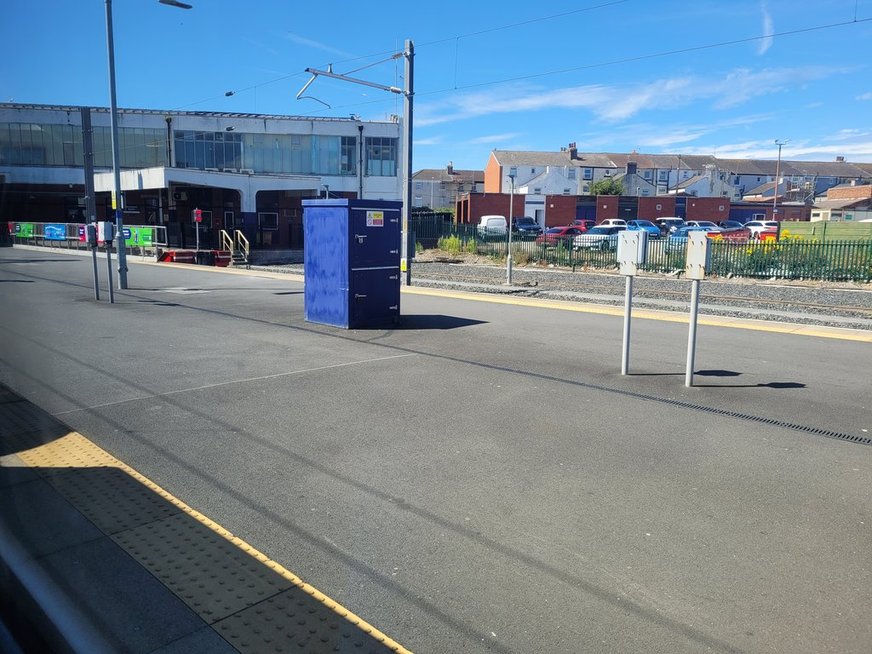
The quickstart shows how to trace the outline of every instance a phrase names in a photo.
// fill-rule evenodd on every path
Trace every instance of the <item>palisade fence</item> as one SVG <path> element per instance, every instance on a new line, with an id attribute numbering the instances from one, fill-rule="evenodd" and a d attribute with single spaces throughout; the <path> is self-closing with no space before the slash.
<path id="1" fill-rule="evenodd" d="M 778 241 L 734 241 L 713 239 L 710 275 L 721 276 L 838 281 L 872 281 L 872 240 L 854 241 L 819 241 L 800 238 L 789 238 Z M 456 225 L 446 221 L 428 218 L 424 220 L 413 218 L 409 224 L 418 250 L 440 247 L 450 253 L 469 253 L 492 257 L 496 261 L 505 260 L 507 249 L 506 236 L 496 238 L 479 236 L 476 225 Z M 617 265 L 616 251 L 609 249 L 573 249 L 571 241 L 545 244 L 535 238 L 513 236 L 512 250 L 515 263 L 535 263 L 582 269 L 615 269 Z M 651 272 L 670 273 L 685 269 L 685 243 L 662 238 L 649 240 L 647 262 L 641 269 Z"/>

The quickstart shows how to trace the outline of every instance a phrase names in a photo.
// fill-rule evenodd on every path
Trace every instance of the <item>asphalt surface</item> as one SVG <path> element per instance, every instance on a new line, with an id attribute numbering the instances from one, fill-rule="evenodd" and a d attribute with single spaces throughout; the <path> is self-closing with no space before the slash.
<path id="1" fill-rule="evenodd" d="M 7 249 L 0 252 L 0 380 L 415 652 L 733 652 L 868 652 L 872 646 L 872 625 L 866 616 L 872 593 L 872 447 L 843 439 L 868 440 L 872 426 L 870 343 L 703 325 L 699 329 L 695 388 L 683 387 L 687 325 L 663 320 L 635 319 L 629 377 L 620 377 L 621 319 L 617 316 L 403 293 L 401 323 L 397 329 L 346 331 L 304 322 L 301 280 L 284 277 L 130 263 L 130 290 L 116 293 L 116 305 L 93 301 L 88 258 Z"/>

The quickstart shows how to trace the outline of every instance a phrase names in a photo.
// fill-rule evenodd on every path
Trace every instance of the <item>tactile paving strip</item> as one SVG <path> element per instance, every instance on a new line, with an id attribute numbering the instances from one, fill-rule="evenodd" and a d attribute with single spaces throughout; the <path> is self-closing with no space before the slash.
<path id="1" fill-rule="evenodd" d="M 117 467 L 98 467 L 85 469 L 75 469 L 57 468 L 45 477 L 63 496 L 105 533 L 110 535 L 182 513 L 180 509 Z"/>
<path id="2" fill-rule="evenodd" d="M 207 527 L 184 513 L 117 534 L 112 538 L 210 624 L 291 587 L 292 583 L 247 554 Z"/>
<path id="3" fill-rule="evenodd" d="M 241 652 L 273 652 L 277 654 L 288 652 L 358 652 L 372 654 L 381 654 L 397 650 L 372 634 L 358 627 L 334 612 L 325 610 L 323 604 L 300 588 L 293 588 L 223 620 L 214 625 L 221 635 Z"/>
<path id="4" fill-rule="evenodd" d="M 29 448 L 17 452 L 20 459 L 64 493 L 69 501 L 105 530 L 125 524 L 137 524 L 110 537 L 218 630 L 218 620 L 248 645 L 234 644 L 245 652 L 268 651 L 360 651 L 409 653 L 407 649 L 254 548 L 170 494 L 81 435 L 64 429 L 53 441 L 37 446 L 31 438 Z M 289 608 L 302 597 L 307 597 L 306 620 Z M 142 486 L 137 496 L 125 475 Z M 287 610 L 298 617 L 296 623 L 287 620 Z M 165 511 L 171 514 L 177 509 L 175 516 L 158 518 Z M 142 514 L 138 516 L 122 516 L 124 511 Z M 111 505 L 118 502 L 117 508 L 101 504 L 101 498 Z M 101 509 L 112 515 L 97 516 Z M 87 489 L 91 477 L 95 488 Z M 46 440 L 46 433 L 42 432 L 39 440 Z M 283 609 L 281 620 L 276 612 Z M 2 442 L 8 448 L 9 438 Z M 4 404 L 0 419 L 7 408 Z"/>

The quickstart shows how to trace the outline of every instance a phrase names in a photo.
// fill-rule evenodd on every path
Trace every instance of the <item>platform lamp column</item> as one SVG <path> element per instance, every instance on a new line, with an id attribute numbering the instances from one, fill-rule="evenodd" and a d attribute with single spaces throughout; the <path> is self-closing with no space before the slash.
<path id="1" fill-rule="evenodd" d="M 511 286 L 512 282 L 512 232 L 513 210 L 514 183 L 517 172 L 517 168 L 511 167 L 508 176 L 510 180 L 510 200 L 508 226 L 508 247 L 506 265 L 506 284 Z"/>
<path id="2" fill-rule="evenodd" d="M 117 103 L 116 98 L 116 86 L 114 56 L 114 44 L 112 10 L 112 0 L 105 0 L 105 13 L 107 40 L 109 84 L 110 88 L 110 117 L 112 149 L 113 185 L 111 204 L 114 214 L 117 236 L 117 247 L 119 271 L 118 288 L 122 289 L 128 289 L 126 251 L 123 222 L 123 198 L 121 193 Z M 158 0 L 162 4 L 184 9 L 189 9 L 193 6 L 176 0 Z"/>
<path id="3" fill-rule="evenodd" d="M 778 154 L 776 166 L 775 183 L 773 193 L 773 213 L 772 220 L 777 220 L 777 203 L 779 184 L 781 154 L 782 148 L 788 141 L 781 141 L 777 139 L 774 141 L 778 148 Z"/>

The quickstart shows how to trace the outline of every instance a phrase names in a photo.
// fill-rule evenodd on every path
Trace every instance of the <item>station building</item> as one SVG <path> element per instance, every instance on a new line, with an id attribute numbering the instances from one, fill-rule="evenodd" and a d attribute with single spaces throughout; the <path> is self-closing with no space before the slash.
<path id="1" fill-rule="evenodd" d="M 120 163 L 125 225 L 165 225 L 169 247 L 190 247 L 194 239 L 193 209 L 203 212 L 199 236 L 204 247 L 215 246 L 219 229 L 239 229 L 255 249 L 297 249 L 302 247 L 302 199 L 332 197 L 401 200 L 402 188 L 399 161 L 400 125 L 398 121 L 372 122 L 355 118 L 322 118 L 234 113 L 118 109 Z M 107 108 L 0 103 L 0 221 L 86 222 L 83 123 L 83 112 L 90 114 L 97 220 L 111 219 L 111 193 L 113 185 L 110 113 Z"/>

